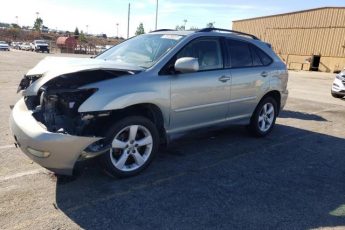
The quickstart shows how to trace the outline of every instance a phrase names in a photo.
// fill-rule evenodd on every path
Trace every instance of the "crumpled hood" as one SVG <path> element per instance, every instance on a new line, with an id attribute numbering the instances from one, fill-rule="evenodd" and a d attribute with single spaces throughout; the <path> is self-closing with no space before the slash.
<path id="1" fill-rule="evenodd" d="M 28 87 L 23 93 L 24 96 L 31 96 L 36 95 L 40 87 L 49 81 L 61 75 L 66 74 L 84 71 L 97 70 L 108 70 L 127 71 L 131 71 L 135 72 L 139 71 L 143 71 L 144 69 L 137 66 L 122 62 L 118 61 L 113 61 L 100 59 L 82 58 L 55 57 L 54 57 L 46 57 L 33 68 L 28 71 L 27 76 L 37 76 L 41 77 Z"/>

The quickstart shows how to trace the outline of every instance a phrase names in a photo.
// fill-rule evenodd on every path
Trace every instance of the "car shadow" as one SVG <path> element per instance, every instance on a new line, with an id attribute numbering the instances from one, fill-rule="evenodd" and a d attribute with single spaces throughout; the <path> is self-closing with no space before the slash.
<path id="1" fill-rule="evenodd" d="M 73 180 L 58 179 L 56 189 L 56 204 L 60 210 L 83 229 L 186 229 L 197 228 L 238 229 L 242 228 L 269 229 L 304 229 L 345 225 L 345 196 L 345 159 L 344 155 L 345 139 L 283 125 L 277 125 L 272 134 L 265 138 L 254 138 L 249 136 L 243 127 L 233 127 L 218 131 L 211 131 L 207 133 L 192 133 L 178 140 L 168 149 L 161 151 L 149 168 L 138 176 L 126 179 L 116 179 L 105 176 L 94 161 L 87 162 L 77 179 Z"/>
<path id="2" fill-rule="evenodd" d="M 280 118 L 290 118 L 302 120 L 322 121 L 327 121 L 326 119 L 321 116 L 314 114 L 307 113 L 303 112 L 293 111 L 287 110 L 283 110 L 279 115 Z"/>

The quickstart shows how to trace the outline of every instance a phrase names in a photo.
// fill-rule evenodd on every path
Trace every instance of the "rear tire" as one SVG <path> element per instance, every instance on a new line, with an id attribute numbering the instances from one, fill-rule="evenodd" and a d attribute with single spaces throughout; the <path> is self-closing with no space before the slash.
<path id="1" fill-rule="evenodd" d="M 111 143 L 111 149 L 100 157 L 100 162 L 106 173 L 112 176 L 121 178 L 133 176 L 144 170 L 150 163 L 158 150 L 159 144 L 159 135 L 156 127 L 148 118 L 137 116 L 131 116 L 118 121 L 107 130 L 106 135 L 107 142 Z"/>
<path id="2" fill-rule="evenodd" d="M 257 137 L 263 137 L 269 134 L 272 130 L 275 124 L 276 119 L 278 112 L 277 103 L 275 99 L 271 97 L 266 97 L 261 101 L 255 110 L 251 118 L 249 129 L 251 133 L 252 134 Z"/>

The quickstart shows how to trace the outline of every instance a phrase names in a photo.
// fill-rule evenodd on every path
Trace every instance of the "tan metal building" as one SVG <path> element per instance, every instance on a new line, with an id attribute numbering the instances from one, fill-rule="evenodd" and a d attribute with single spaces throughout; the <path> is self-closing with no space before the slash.
<path id="1" fill-rule="evenodd" d="M 345 7 L 325 7 L 282 14 L 233 21 L 232 29 L 253 34 L 257 36 L 261 39 L 271 44 L 276 53 L 284 60 L 290 69 L 301 69 L 308 70 L 312 67 L 318 64 L 318 70 L 326 72 L 333 72 L 345 68 Z M 311 62 L 306 61 L 311 58 Z M 320 57 L 318 62 L 318 55 Z"/>

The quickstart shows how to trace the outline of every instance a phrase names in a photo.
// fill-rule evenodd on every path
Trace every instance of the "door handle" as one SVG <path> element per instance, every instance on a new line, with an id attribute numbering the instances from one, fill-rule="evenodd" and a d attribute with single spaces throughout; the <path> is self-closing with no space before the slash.
<path id="1" fill-rule="evenodd" d="M 228 76 L 221 76 L 218 80 L 224 83 L 230 80 L 231 78 Z"/>
<path id="2" fill-rule="evenodd" d="M 261 74 L 262 77 L 267 77 L 268 75 L 269 74 L 265 71 L 264 70 Z"/>

